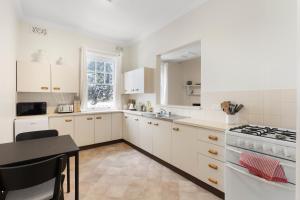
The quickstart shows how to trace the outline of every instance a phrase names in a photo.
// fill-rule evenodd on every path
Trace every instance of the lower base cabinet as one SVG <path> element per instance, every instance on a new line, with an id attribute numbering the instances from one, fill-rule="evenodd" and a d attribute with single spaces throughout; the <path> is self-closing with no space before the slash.
<path id="1" fill-rule="evenodd" d="M 95 115 L 95 125 L 94 123 L 95 129 L 95 143 L 100 143 L 107 142 L 112 140 L 112 123 L 111 114 L 102 114 L 100 115 Z"/>
<path id="2" fill-rule="evenodd" d="M 197 163 L 198 165 L 197 149 L 196 144 L 197 146 L 197 128 L 196 128 L 189 126 L 181 125 L 177 124 L 173 124 L 172 133 L 172 165 L 173 165 L 182 170 L 196 177 L 197 173 Z"/>
<path id="3" fill-rule="evenodd" d="M 123 125 L 123 113 L 112 113 L 111 116 L 111 134 L 112 140 L 117 140 L 122 139 Z"/>
<path id="4" fill-rule="evenodd" d="M 85 146 L 90 145 L 95 143 L 94 126 L 95 120 L 95 116 L 93 115 L 85 115 L 83 116 L 75 116 L 75 141 L 78 146 Z"/>
<path id="5" fill-rule="evenodd" d="M 171 163 L 171 152 L 172 132 L 172 123 L 166 121 L 158 120 L 153 120 L 153 130 L 152 128 L 153 136 L 153 154 L 159 158 L 169 163 Z"/>
<path id="6" fill-rule="evenodd" d="M 59 133 L 59 135 L 70 135 L 74 140 L 74 117 L 72 116 L 70 117 L 60 117 L 50 118 L 49 121 L 49 127 L 50 129 L 54 129 L 58 131 Z"/>

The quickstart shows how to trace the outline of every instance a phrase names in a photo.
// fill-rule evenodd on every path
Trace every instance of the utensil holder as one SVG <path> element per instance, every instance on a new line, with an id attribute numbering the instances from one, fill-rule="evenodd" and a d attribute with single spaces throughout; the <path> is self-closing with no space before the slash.
<path id="1" fill-rule="evenodd" d="M 230 115 L 226 114 L 225 120 L 226 124 L 231 125 L 235 125 L 239 124 L 239 119 L 240 121 L 239 114 L 238 113 L 234 115 Z"/>

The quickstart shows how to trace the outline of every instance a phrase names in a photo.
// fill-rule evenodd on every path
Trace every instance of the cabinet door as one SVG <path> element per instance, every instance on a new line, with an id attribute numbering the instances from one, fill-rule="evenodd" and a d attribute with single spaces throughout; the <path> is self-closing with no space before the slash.
<path id="1" fill-rule="evenodd" d="M 144 150 L 150 153 L 152 153 L 153 145 L 153 123 L 152 119 L 143 117 L 141 120 L 140 132 L 140 147 Z"/>
<path id="2" fill-rule="evenodd" d="M 74 117 L 70 116 L 72 117 L 61 117 L 49 118 L 49 127 L 50 129 L 54 129 L 58 131 L 59 133 L 59 135 L 70 135 L 74 140 Z"/>
<path id="3" fill-rule="evenodd" d="M 140 146 L 139 132 L 139 128 L 140 118 L 141 117 L 137 116 L 131 115 L 133 116 L 129 116 L 128 125 L 128 134 L 129 142 L 130 142 L 135 145 L 138 146 Z"/>
<path id="4" fill-rule="evenodd" d="M 131 86 L 130 85 L 131 81 L 130 72 L 125 72 L 124 75 L 123 79 L 124 78 L 123 82 L 124 80 L 124 92 L 125 94 L 130 93 L 131 87 L 130 89 Z"/>
<path id="5" fill-rule="evenodd" d="M 112 120 L 111 124 L 112 130 L 112 140 L 117 140 L 122 138 L 123 126 L 123 122 L 122 124 L 123 118 L 123 113 L 112 113 Z"/>
<path id="6" fill-rule="evenodd" d="M 18 62 L 17 65 L 17 91 L 20 92 L 50 92 L 50 64 L 41 63 L 29 62 Z"/>
<path id="7" fill-rule="evenodd" d="M 51 68 L 52 91 L 52 92 L 71 93 L 78 93 L 79 91 L 79 79 L 78 70 L 75 70 L 77 69 L 72 67 L 61 65 L 52 65 Z"/>
<path id="8" fill-rule="evenodd" d="M 133 89 L 134 93 L 144 93 L 144 68 L 139 68 L 141 69 L 137 69 L 133 71 L 134 75 L 133 82 Z"/>
<path id="9" fill-rule="evenodd" d="M 153 154 L 158 157 L 167 162 L 171 163 L 171 151 L 172 131 L 172 124 L 169 122 L 158 120 L 154 120 L 153 123 Z"/>
<path id="10" fill-rule="evenodd" d="M 196 176 L 197 166 L 197 151 L 196 147 L 197 141 L 197 131 L 196 133 L 197 128 L 182 125 L 174 124 L 173 123 L 172 136 L 172 164 L 177 167 L 190 174 Z"/>
<path id="11" fill-rule="evenodd" d="M 111 114 L 102 114 L 100 115 L 96 115 L 95 118 L 95 143 L 100 143 L 104 142 L 111 141 L 112 136 L 111 125 Z"/>
<path id="12" fill-rule="evenodd" d="M 126 114 L 124 114 L 123 121 L 123 139 L 124 139 L 129 142 L 128 128 L 129 120 L 129 116 Z"/>
<path id="13" fill-rule="evenodd" d="M 94 144 L 94 116 L 89 115 L 85 115 L 83 116 L 76 116 L 75 119 L 75 141 L 78 146 L 84 146 Z"/>

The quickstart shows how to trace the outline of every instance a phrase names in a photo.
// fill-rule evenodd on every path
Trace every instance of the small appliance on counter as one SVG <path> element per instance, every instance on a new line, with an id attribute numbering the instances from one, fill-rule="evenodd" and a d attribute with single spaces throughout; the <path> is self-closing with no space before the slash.
<path id="1" fill-rule="evenodd" d="M 19 102 L 21 103 L 17 103 L 16 108 L 16 112 L 17 116 L 23 116 L 38 115 L 42 115 L 47 114 L 47 103 L 45 102 Z"/>
<path id="2" fill-rule="evenodd" d="M 74 105 L 72 104 L 62 104 L 58 105 L 57 109 L 57 113 L 73 113 L 74 111 Z"/>
<path id="3" fill-rule="evenodd" d="M 81 107 L 80 98 L 79 97 L 75 97 L 74 101 L 73 105 L 74 103 L 74 112 L 80 112 L 81 111 Z"/>

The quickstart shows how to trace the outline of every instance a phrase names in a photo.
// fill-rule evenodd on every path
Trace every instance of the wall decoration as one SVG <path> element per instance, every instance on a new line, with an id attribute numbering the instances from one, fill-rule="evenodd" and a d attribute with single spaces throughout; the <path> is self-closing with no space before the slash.
<path id="1" fill-rule="evenodd" d="M 45 36 L 47 35 L 47 30 L 48 29 L 37 26 L 32 26 L 32 31 L 33 33 Z"/>

